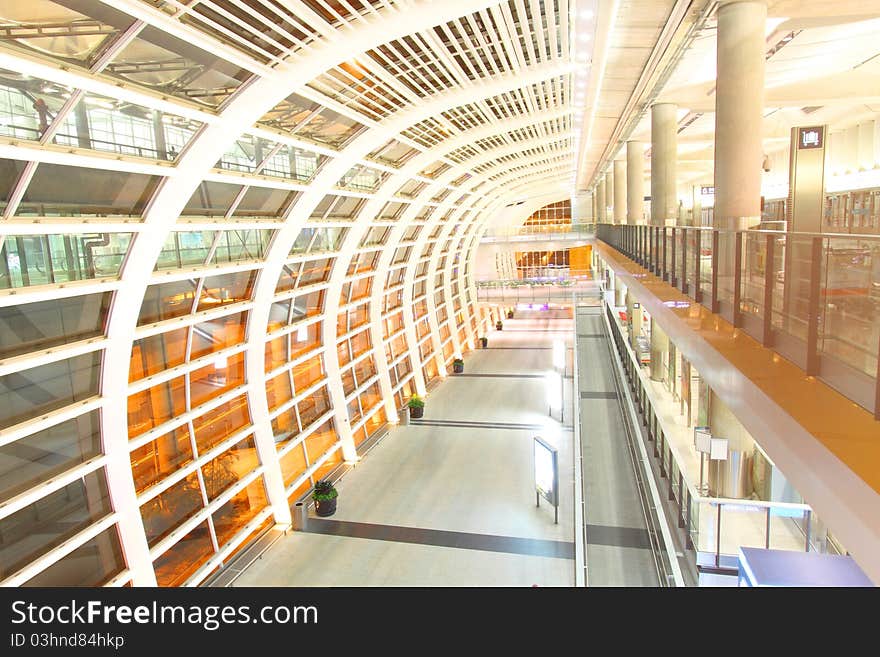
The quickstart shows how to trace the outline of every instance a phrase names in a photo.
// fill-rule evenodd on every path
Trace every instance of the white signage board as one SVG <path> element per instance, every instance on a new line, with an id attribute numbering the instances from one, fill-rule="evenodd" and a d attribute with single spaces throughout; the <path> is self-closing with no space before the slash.
<path id="1" fill-rule="evenodd" d="M 558 452 L 555 448 L 537 436 L 534 439 L 534 465 L 536 493 L 555 506 L 558 506 Z"/>
<path id="2" fill-rule="evenodd" d="M 728 456 L 728 439 L 718 438 L 712 438 L 711 442 L 709 455 L 711 460 L 727 460 Z"/>
<path id="3" fill-rule="evenodd" d="M 694 427 L 694 447 L 697 452 L 708 454 L 710 453 L 711 439 L 711 434 L 708 427 Z"/>

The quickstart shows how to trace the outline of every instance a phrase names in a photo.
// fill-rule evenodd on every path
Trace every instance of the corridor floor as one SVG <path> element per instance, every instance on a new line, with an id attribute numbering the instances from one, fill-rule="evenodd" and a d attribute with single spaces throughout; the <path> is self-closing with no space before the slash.
<path id="1" fill-rule="evenodd" d="M 505 320 L 503 331 L 490 331 L 488 348 L 466 354 L 464 375 L 450 375 L 427 395 L 423 423 L 395 426 L 367 455 L 336 484 L 340 495 L 336 515 L 325 520 L 310 515 L 306 532 L 290 532 L 278 540 L 234 581 L 234 586 L 568 586 L 574 585 L 572 433 L 570 424 L 572 320 L 553 316 L 554 311 L 522 311 L 514 320 Z M 559 450 L 560 495 L 559 524 L 554 524 L 553 509 L 544 501 L 536 508 L 533 466 L 533 438 L 536 434 L 556 444 Z M 565 391 L 567 427 L 549 417 L 543 373 L 552 368 L 552 344 L 561 338 L 569 348 Z"/>

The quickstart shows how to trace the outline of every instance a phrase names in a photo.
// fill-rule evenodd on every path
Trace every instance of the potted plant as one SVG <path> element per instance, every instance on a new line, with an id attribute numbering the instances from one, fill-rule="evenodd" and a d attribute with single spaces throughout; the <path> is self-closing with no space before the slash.
<path id="1" fill-rule="evenodd" d="M 497 331 L 498 330 L 503 330 L 503 323 L 501 319 L 497 320 L 495 326 Z"/>
<path id="2" fill-rule="evenodd" d="M 425 403 L 423 398 L 417 394 L 413 394 L 410 398 L 407 404 L 409 408 L 410 417 L 415 419 L 423 417 Z"/>
<path id="3" fill-rule="evenodd" d="M 314 486 L 312 497 L 315 503 L 316 514 L 320 517 L 328 517 L 335 513 L 337 505 L 338 492 L 329 480 L 319 480 Z"/>
<path id="4" fill-rule="evenodd" d="M 507 319 L 513 319 L 514 317 L 514 311 L 512 310 L 508 310 L 507 313 Z"/>
<path id="5" fill-rule="evenodd" d="M 484 336 L 482 336 L 478 339 L 480 340 L 481 348 L 485 349 L 486 347 L 487 349 L 488 342 L 488 338 Z"/>
<path id="6" fill-rule="evenodd" d="M 455 358 L 453 361 L 453 373 L 463 373 L 464 369 L 464 362 L 462 358 Z"/>

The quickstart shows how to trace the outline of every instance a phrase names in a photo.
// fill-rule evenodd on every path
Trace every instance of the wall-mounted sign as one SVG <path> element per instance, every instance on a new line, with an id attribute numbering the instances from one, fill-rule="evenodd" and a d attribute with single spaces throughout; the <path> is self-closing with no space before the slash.
<path id="1" fill-rule="evenodd" d="M 701 195 L 713 195 L 715 194 L 715 190 L 714 186 L 701 186 Z"/>
<path id="2" fill-rule="evenodd" d="M 534 465 L 535 483 L 538 502 L 542 496 L 551 504 L 558 508 L 558 453 L 556 449 L 536 435 L 534 441 Z"/>
<path id="3" fill-rule="evenodd" d="M 812 126 L 810 127 L 802 127 L 798 128 L 798 149 L 819 149 L 823 147 L 824 137 L 824 126 Z"/>

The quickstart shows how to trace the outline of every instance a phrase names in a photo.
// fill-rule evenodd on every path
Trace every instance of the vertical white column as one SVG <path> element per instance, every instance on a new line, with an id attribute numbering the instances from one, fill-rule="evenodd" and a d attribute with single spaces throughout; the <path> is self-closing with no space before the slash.
<path id="1" fill-rule="evenodd" d="M 852 126 L 844 129 L 844 155 L 843 168 L 844 172 L 848 174 L 858 171 L 858 153 L 859 131 L 858 126 Z"/>
<path id="2" fill-rule="evenodd" d="M 626 215 L 627 223 L 632 225 L 642 223 L 644 211 L 644 147 L 641 141 L 628 141 L 626 145 Z"/>
<path id="3" fill-rule="evenodd" d="M 702 195 L 701 191 L 702 187 L 701 185 L 694 185 L 692 188 L 692 221 L 694 226 L 698 226 L 702 225 Z"/>
<path id="4" fill-rule="evenodd" d="M 831 132 L 829 139 L 829 153 L 826 161 L 830 164 L 830 175 L 834 176 L 842 174 L 844 169 L 843 158 L 843 131 Z"/>
<path id="5" fill-rule="evenodd" d="M 624 160 L 615 160 L 613 164 L 614 204 L 613 203 L 614 220 L 615 224 L 623 224 L 627 223 L 627 162 Z"/>
<path id="6" fill-rule="evenodd" d="M 741 230 L 760 222 L 760 209 L 763 151 L 762 139 L 767 6 L 763 0 L 728 1 L 718 9 L 714 176 L 714 225 L 723 230 Z M 718 284 L 722 297 L 732 297 L 735 255 L 733 235 L 723 233 L 719 235 Z"/>
<path id="7" fill-rule="evenodd" d="M 608 223 L 607 210 L 605 198 L 606 194 L 605 176 L 600 175 L 596 190 L 596 219 L 597 223 Z"/>
<path id="8" fill-rule="evenodd" d="M 651 225 L 659 226 L 674 225 L 677 215 L 676 176 L 677 171 L 677 105 L 670 103 L 659 103 L 651 106 Z"/>
<path id="9" fill-rule="evenodd" d="M 605 183 L 604 187 L 605 191 L 605 198 L 604 196 L 606 216 L 608 223 L 615 223 L 615 216 L 613 211 L 614 197 L 614 181 L 613 166 L 606 171 L 604 179 Z"/>
<path id="10" fill-rule="evenodd" d="M 875 155 L 874 150 L 874 143 L 875 121 L 867 121 L 859 124 L 858 129 L 858 170 L 862 171 L 873 169 Z"/>

